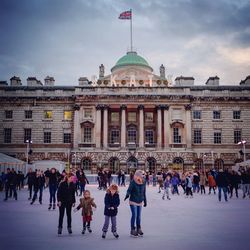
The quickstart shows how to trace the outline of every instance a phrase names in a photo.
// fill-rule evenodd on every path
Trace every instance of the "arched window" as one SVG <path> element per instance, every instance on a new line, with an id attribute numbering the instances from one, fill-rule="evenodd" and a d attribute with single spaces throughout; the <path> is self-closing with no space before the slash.
<path id="1" fill-rule="evenodd" d="M 82 161 L 82 167 L 84 172 L 87 173 L 91 173 L 91 166 L 92 164 L 91 159 L 87 158 L 84 158 Z"/>
<path id="2" fill-rule="evenodd" d="M 138 160 L 133 156 L 131 156 L 127 161 L 127 167 L 130 173 L 131 170 L 136 170 L 138 166 Z"/>
<path id="3" fill-rule="evenodd" d="M 215 168 L 215 169 L 220 170 L 218 169 L 223 169 L 224 171 L 224 161 L 221 159 L 216 159 L 214 164 Z"/>
<path id="4" fill-rule="evenodd" d="M 148 157 L 146 161 L 146 171 L 147 169 L 150 173 L 151 174 L 155 172 L 156 170 L 156 162 L 155 158 L 151 157 Z"/>
<path id="5" fill-rule="evenodd" d="M 109 164 L 109 169 L 111 170 L 112 174 L 117 174 L 117 173 L 120 169 L 120 162 L 118 158 L 114 157 L 112 157 L 111 159 L 110 157 Z"/>

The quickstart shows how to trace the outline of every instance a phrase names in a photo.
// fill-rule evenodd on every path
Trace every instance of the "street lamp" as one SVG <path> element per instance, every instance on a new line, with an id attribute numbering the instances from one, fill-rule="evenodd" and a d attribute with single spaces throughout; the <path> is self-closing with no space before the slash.
<path id="1" fill-rule="evenodd" d="M 245 145 L 247 142 L 246 140 L 242 140 L 238 142 L 238 145 L 242 145 L 243 146 L 243 150 L 244 162 L 246 161 L 246 153 L 245 150 L 246 152 L 245 148 L 246 150 Z"/>
<path id="2" fill-rule="evenodd" d="M 32 145 L 32 140 L 28 139 L 29 140 L 26 140 L 27 147 L 26 148 L 26 172 L 27 170 L 29 157 L 30 145 L 31 143 Z"/>

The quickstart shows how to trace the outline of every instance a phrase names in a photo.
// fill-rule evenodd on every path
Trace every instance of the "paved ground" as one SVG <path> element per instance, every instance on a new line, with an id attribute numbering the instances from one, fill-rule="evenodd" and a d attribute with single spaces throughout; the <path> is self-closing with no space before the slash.
<path id="1" fill-rule="evenodd" d="M 48 191 L 46 190 L 44 194 L 44 205 L 34 204 L 32 207 L 27 200 L 28 195 L 27 190 L 19 192 L 19 201 L 10 200 L 7 202 L 2 202 L 4 193 L 0 193 L 0 249 L 16 250 L 29 249 L 39 250 L 44 249 L 62 250 L 67 249 L 100 249 L 104 250 L 109 249 L 129 250 L 134 249 L 141 250 L 163 249 L 180 250 L 208 250 L 234 250 L 238 249 L 245 250 L 250 250 L 250 241 L 249 237 L 250 229 L 250 199 L 234 198 L 227 203 L 224 202 L 218 203 L 217 196 L 211 195 L 202 196 L 197 193 L 193 199 L 186 199 L 183 195 L 171 197 L 171 201 L 163 201 L 155 188 L 149 187 L 147 191 L 148 201 L 148 207 L 143 210 L 143 218 L 142 227 L 145 234 L 143 238 L 134 239 L 129 236 L 129 229 L 130 211 L 127 202 L 122 202 L 119 209 L 118 220 L 118 232 L 121 236 L 117 241 L 110 232 L 104 241 L 101 237 L 101 230 L 103 223 L 103 204 L 104 192 L 97 190 L 96 186 L 89 186 L 88 188 L 92 193 L 98 207 L 94 214 L 92 226 L 93 232 L 92 234 L 81 235 L 82 224 L 80 211 L 73 214 L 73 235 L 69 236 L 66 231 L 66 224 L 62 236 L 58 237 L 57 233 L 58 211 L 47 211 L 48 201 Z M 121 187 L 120 194 L 121 198 L 124 198 L 126 189 Z"/>

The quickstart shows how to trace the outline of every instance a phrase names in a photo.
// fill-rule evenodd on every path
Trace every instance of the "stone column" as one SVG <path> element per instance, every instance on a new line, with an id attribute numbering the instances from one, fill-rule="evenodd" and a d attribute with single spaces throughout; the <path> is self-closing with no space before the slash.
<path id="1" fill-rule="evenodd" d="M 104 114 L 103 123 L 104 121 L 103 128 L 103 147 L 106 148 L 108 147 L 108 110 L 109 108 L 106 104 L 104 107 Z"/>
<path id="2" fill-rule="evenodd" d="M 185 104 L 186 116 L 186 121 L 185 125 L 186 129 L 186 140 L 187 148 L 189 148 L 190 149 L 192 145 L 192 136 L 191 119 L 191 111 L 192 107 L 191 104 L 187 104 L 186 106 Z"/>
<path id="3" fill-rule="evenodd" d="M 74 135 L 74 140 L 73 145 L 75 149 L 78 148 L 78 144 L 81 142 L 80 123 L 79 115 L 80 106 L 76 104 L 74 107 L 74 133 L 73 131 Z"/>
<path id="4" fill-rule="evenodd" d="M 101 146 L 101 108 L 102 110 L 101 105 L 97 105 L 96 108 L 96 120 L 95 127 L 96 125 L 95 132 L 96 148 L 100 148 Z"/>
<path id="5" fill-rule="evenodd" d="M 127 106 L 125 105 L 121 105 L 120 109 L 121 107 L 121 147 L 124 148 L 126 147 L 126 110 Z"/>
<path id="6" fill-rule="evenodd" d="M 168 105 L 164 105 L 163 107 L 164 113 L 164 122 L 163 120 L 164 126 L 164 148 L 169 148 L 169 142 L 170 134 L 171 130 L 170 132 L 169 116 L 169 107 Z"/>
<path id="7" fill-rule="evenodd" d="M 162 107 L 163 106 L 160 105 L 156 106 L 157 110 L 157 147 L 160 148 L 162 147 Z"/>
<path id="8" fill-rule="evenodd" d="M 142 148 L 144 147 L 144 107 L 143 105 L 139 105 L 138 107 L 139 111 L 139 147 Z"/>

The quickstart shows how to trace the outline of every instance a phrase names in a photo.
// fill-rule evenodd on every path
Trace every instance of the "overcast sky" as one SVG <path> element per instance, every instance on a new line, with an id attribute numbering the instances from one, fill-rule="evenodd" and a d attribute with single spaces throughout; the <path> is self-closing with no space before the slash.
<path id="1" fill-rule="evenodd" d="M 118 20 L 119 13 L 132 8 L 133 12 L 133 22 L 134 46 L 139 55 L 143 56 L 153 68 L 155 73 L 159 74 L 159 66 L 163 63 L 166 67 L 167 75 L 180 76 L 193 76 L 196 84 L 204 84 L 208 77 L 218 75 L 222 84 L 228 85 L 237 84 L 250 73 L 250 0 L 0 0 L 0 80 L 9 80 L 13 75 L 20 76 L 24 85 L 28 76 L 35 76 L 42 81 L 47 75 L 55 77 L 56 85 L 77 85 L 79 76 L 86 76 L 90 79 L 92 75 L 98 75 L 99 66 L 102 62 L 105 67 L 105 74 L 109 74 L 116 61 L 127 52 L 130 43 L 129 32 L 129 20 Z"/>

